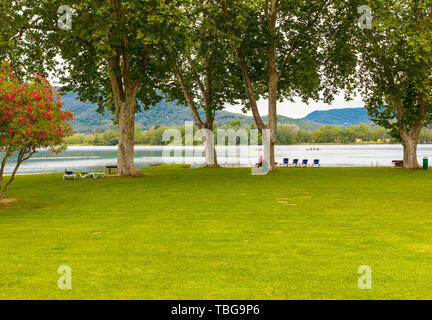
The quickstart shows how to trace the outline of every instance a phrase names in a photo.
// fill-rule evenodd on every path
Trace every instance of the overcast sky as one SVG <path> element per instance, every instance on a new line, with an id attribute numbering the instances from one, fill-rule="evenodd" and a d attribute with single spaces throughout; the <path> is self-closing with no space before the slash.
<path id="1" fill-rule="evenodd" d="M 308 105 L 298 100 L 294 103 L 288 102 L 278 103 L 278 114 L 286 116 L 292 118 L 302 118 L 314 111 L 319 110 L 339 109 L 344 108 L 360 108 L 364 107 L 364 103 L 360 97 L 356 97 L 351 101 L 346 101 L 343 94 L 335 97 L 335 99 L 331 105 L 326 104 L 322 102 L 312 102 Z M 266 99 L 259 102 L 259 108 L 260 112 L 263 116 L 268 114 L 268 108 Z M 242 113 L 241 106 L 227 106 L 226 111 L 238 113 Z M 252 115 L 251 111 L 248 115 Z"/>

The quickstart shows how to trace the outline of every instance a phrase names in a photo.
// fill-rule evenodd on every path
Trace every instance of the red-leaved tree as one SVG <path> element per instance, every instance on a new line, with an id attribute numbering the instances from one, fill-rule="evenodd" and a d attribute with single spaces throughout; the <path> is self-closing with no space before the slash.
<path id="1" fill-rule="evenodd" d="M 74 133 L 68 122 L 73 118 L 72 114 L 61 109 L 63 104 L 58 93 L 53 90 L 51 84 L 41 75 L 37 75 L 22 84 L 13 74 L 13 69 L 8 62 L 0 62 L 0 150 L 3 156 L 0 171 L 0 201 L 4 198 L 8 187 L 12 182 L 21 164 L 40 149 L 48 149 L 57 154 L 66 148 L 64 139 Z M 3 185 L 4 172 L 7 160 L 16 155 L 16 165 L 8 181 Z"/>

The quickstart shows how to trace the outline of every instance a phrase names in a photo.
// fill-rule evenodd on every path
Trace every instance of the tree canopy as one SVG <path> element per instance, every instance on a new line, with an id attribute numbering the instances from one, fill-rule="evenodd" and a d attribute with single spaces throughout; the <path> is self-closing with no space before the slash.
<path id="1" fill-rule="evenodd" d="M 417 155 L 416 151 L 422 128 L 432 122 L 432 24 L 432 1 L 427 0 L 401 1 L 379 0 L 381 1 L 366 1 L 372 9 L 373 15 L 372 29 L 358 30 L 357 45 L 359 56 L 359 88 L 364 98 L 368 112 L 373 120 L 378 124 L 386 128 L 393 137 L 402 142 L 404 149 L 404 167 L 409 169 L 418 167 Z"/>

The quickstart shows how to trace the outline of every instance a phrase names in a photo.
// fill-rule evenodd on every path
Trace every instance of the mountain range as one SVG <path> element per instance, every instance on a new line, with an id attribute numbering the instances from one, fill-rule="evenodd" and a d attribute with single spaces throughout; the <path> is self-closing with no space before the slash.
<path id="1" fill-rule="evenodd" d="M 306 116 L 302 120 L 335 125 L 348 127 L 346 126 L 357 125 L 363 123 L 370 123 L 371 121 L 365 108 L 346 108 L 344 109 L 334 109 L 323 111 L 315 111 Z"/>
<path id="2" fill-rule="evenodd" d="M 330 124 L 343 127 L 370 122 L 365 109 L 361 108 L 348 109 L 334 109 L 326 111 L 315 111 L 301 119 L 295 119 L 279 115 L 278 122 L 282 124 L 294 124 L 303 129 L 314 130 L 325 124 Z M 63 109 L 72 111 L 74 115 L 72 126 L 75 131 L 82 133 L 101 132 L 113 128 L 112 121 L 113 116 L 107 111 L 104 116 L 96 112 L 97 106 L 88 102 L 81 102 L 75 93 L 67 93 L 62 99 L 65 104 Z M 159 103 L 148 110 L 142 111 L 136 115 L 136 124 L 142 127 L 155 126 L 179 126 L 183 125 L 185 121 L 194 121 L 189 108 L 179 105 L 174 102 L 164 102 Z M 249 124 L 254 121 L 253 117 L 241 114 L 233 113 L 225 111 L 218 111 L 216 114 L 215 122 L 221 124 L 228 124 L 235 120 L 240 120 L 242 124 Z M 201 115 L 204 119 L 203 111 L 200 111 Z M 262 117 L 265 122 L 267 117 Z"/>

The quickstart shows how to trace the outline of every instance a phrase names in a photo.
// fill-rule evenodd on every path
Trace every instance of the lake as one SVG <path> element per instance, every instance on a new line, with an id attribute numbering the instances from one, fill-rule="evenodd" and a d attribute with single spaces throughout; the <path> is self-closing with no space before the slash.
<path id="1" fill-rule="evenodd" d="M 403 150 L 401 145 L 323 145 L 317 146 L 291 145 L 289 146 L 276 146 L 276 158 L 280 163 L 284 157 L 290 158 L 290 164 L 294 158 L 303 159 L 319 159 L 323 167 L 351 167 L 374 166 L 392 166 L 391 161 L 403 158 Z M 116 165 L 117 157 L 117 146 L 70 146 L 68 150 L 56 155 L 45 150 L 36 153 L 33 157 L 22 164 L 19 173 L 43 173 L 62 172 L 66 169 L 77 171 L 104 170 L 106 165 Z M 205 159 L 199 156 L 204 152 L 202 147 L 189 148 L 185 151 L 178 147 L 170 154 L 174 157 L 163 160 L 163 152 L 168 153 L 174 147 L 144 146 L 135 146 L 135 164 L 138 169 L 154 164 L 165 163 L 192 163 L 191 152 L 196 152 L 195 159 L 202 163 Z M 229 147 L 217 149 L 219 163 L 225 166 L 251 166 L 256 163 L 260 155 L 261 146 L 253 146 L 249 147 Z M 432 157 L 432 145 L 419 145 L 418 156 L 420 164 L 423 157 Z M 5 173 L 11 173 L 14 167 L 13 158 L 7 162 Z M 306 151 L 311 147 L 320 149 L 313 151 Z"/>

